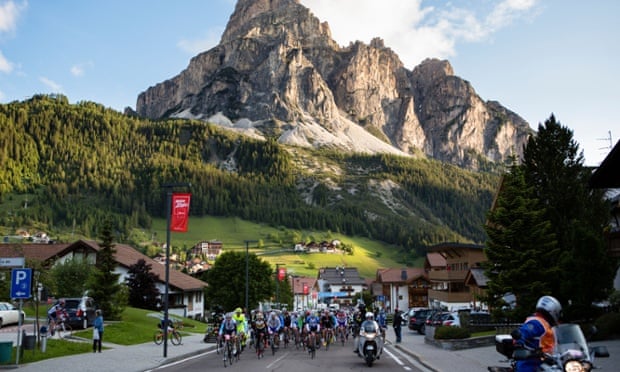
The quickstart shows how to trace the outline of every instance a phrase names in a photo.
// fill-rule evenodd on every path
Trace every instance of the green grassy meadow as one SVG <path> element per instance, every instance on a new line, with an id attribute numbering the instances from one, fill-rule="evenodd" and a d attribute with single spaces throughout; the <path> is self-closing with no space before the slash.
<path id="1" fill-rule="evenodd" d="M 198 242 L 215 240 L 223 242 L 223 249 L 245 251 L 246 247 L 246 240 L 259 241 L 248 243 L 249 251 L 255 253 L 265 260 L 273 265 L 277 263 L 285 265 L 289 274 L 295 275 L 316 277 L 319 267 L 332 267 L 338 265 L 344 265 L 357 268 L 361 276 L 365 278 L 375 278 L 377 268 L 400 267 L 405 266 L 402 252 L 396 247 L 381 242 L 359 237 L 350 237 L 327 231 L 299 231 L 282 228 L 276 228 L 235 218 L 224 218 L 206 217 L 202 218 L 190 217 L 188 227 L 188 232 L 184 233 L 171 232 L 170 237 L 171 246 L 173 250 L 187 251 Z M 353 247 L 353 254 L 303 253 L 292 252 L 293 241 L 308 240 L 318 241 L 338 239 L 343 243 Z M 165 243 L 167 238 L 165 219 L 154 219 L 152 230 L 143 232 L 145 236 L 152 237 L 159 243 Z M 415 259 L 414 266 L 422 266 L 424 258 Z"/>

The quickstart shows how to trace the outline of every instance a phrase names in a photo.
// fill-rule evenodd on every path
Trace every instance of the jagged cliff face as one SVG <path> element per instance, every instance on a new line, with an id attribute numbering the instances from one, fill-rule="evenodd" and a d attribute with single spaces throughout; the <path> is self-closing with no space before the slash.
<path id="1" fill-rule="evenodd" d="M 187 68 L 175 77 L 148 89 L 139 95 L 136 110 L 139 115 L 155 119 L 167 117 L 188 117 L 210 121 L 259 137 L 277 137 L 281 143 L 313 147 L 332 146 L 343 150 L 362 152 L 385 152 L 406 155 L 422 154 L 470 168 L 476 168 L 481 157 L 496 162 L 502 161 L 515 152 L 519 156 L 531 130 L 525 121 L 496 102 L 483 102 L 469 83 L 455 76 L 448 61 L 426 60 L 412 71 L 406 69 L 397 55 L 376 38 L 368 45 L 358 42 L 342 48 L 333 41 L 328 24 L 321 22 L 296 0 L 239 0 L 218 46 L 193 58 Z"/>

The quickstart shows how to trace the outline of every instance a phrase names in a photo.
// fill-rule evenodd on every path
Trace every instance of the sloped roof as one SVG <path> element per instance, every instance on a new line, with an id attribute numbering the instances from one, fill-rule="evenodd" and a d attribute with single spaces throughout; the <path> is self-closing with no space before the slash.
<path id="1" fill-rule="evenodd" d="M 141 259 L 145 261 L 147 265 L 151 265 L 151 272 L 157 276 L 161 282 L 165 282 L 165 266 L 158 262 L 143 254 L 134 248 L 128 245 L 114 243 L 114 248 L 116 252 L 114 257 L 117 263 L 122 266 L 128 268 L 136 263 Z M 179 271 L 170 269 L 169 272 L 169 285 L 185 291 L 203 289 L 207 283 Z M 98 251 L 102 249 L 96 241 L 91 241 L 81 240 L 73 244 L 84 244 Z"/>
<path id="2" fill-rule="evenodd" d="M 465 281 L 465 285 L 475 285 L 479 287 L 487 287 L 488 279 L 484 273 L 484 269 L 480 268 L 471 268 L 467 274 Z"/>
<path id="3" fill-rule="evenodd" d="M 317 279 L 316 278 L 306 277 L 293 277 L 292 279 L 293 283 L 292 287 L 293 289 L 293 293 L 298 294 L 303 294 L 303 290 L 305 284 L 310 292 L 311 291 L 315 284 Z"/>
<path id="4" fill-rule="evenodd" d="M 618 141 L 611 151 L 591 176 L 589 182 L 590 187 L 595 188 L 620 188 L 620 172 L 617 171 L 620 169 L 620 141 Z"/>
<path id="5" fill-rule="evenodd" d="M 425 269 L 421 268 L 386 268 L 377 270 L 377 280 L 383 283 L 407 282 L 411 282 L 421 277 L 426 277 Z M 403 271 L 405 271 L 407 276 L 403 279 Z"/>
<path id="6" fill-rule="evenodd" d="M 27 260 L 31 260 L 45 262 L 56 257 L 61 257 L 65 255 L 70 244 L 0 244 L 0 257 L 7 258 L 23 257 Z"/>
<path id="7" fill-rule="evenodd" d="M 431 267 L 445 267 L 447 263 L 446 264 L 446 259 L 440 254 L 436 252 L 428 252 L 426 256 L 426 260 L 430 266 Z"/>
<path id="8" fill-rule="evenodd" d="M 344 282 L 348 285 L 365 285 L 366 281 L 362 278 L 360 276 L 357 268 L 345 267 L 335 267 L 329 268 L 327 267 L 319 269 L 319 275 L 318 279 L 322 279 L 326 281 L 331 284 L 340 284 Z"/>
<path id="9" fill-rule="evenodd" d="M 101 249 L 99 245 L 96 241 L 80 240 L 71 244 L 0 244 L 0 257 L 6 258 L 23 257 L 27 260 L 33 260 L 43 262 L 53 261 L 70 253 L 77 250 L 82 251 L 91 251 L 95 253 Z M 165 282 L 165 266 L 138 251 L 132 247 L 127 245 L 114 243 L 114 247 L 116 251 L 114 258 L 117 263 L 122 266 L 128 268 L 136 263 L 143 258 L 147 265 L 151 265 L 151 272 L 157 276 L 161 282 Z M 178 289 L 185 291 L 202 289 L 208 284 L 191 276 L 176 270 L 169 270 L 169 285 Z"/>

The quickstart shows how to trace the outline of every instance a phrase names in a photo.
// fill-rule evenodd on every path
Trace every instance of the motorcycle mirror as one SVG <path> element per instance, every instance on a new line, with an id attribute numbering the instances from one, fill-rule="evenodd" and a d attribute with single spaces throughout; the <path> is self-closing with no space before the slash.
<path id="1" fill-rule="evenodd" d="M 606 358 L 610 356 L 610 355 L 606 346 L 596 346 L 590 348 L 591 352 L 592 355 L 596 357 Z"/>

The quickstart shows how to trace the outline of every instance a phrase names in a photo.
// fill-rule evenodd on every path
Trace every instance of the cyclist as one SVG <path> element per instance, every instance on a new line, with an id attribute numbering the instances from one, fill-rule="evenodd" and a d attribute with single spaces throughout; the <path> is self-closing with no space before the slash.
<path id="1" fill-rule="evenodd" d="M 290 328 L 292 332 L 293 338 L 296 342 L 298 340 L 299 334 L 299 318 L 297 311 L 292 311 L 290 317 Z"/>
<path id="2" fill-rule="evenodd" d="M 341 309 L 337 312 L 336 317 L 336 323 L 338 331 L 343 333 L 346 340 L 347 338 L 348 340 L 348 319 L 347 315 L 344 310 Z"/>
<path id="3" fill-rule="evenodd" d="M 272 311 L 267 322 L 268 331 L 269 335 L 274 335 L 274 346 L 278 346 L 279 337 L 279 333 L 282 327 L 282 324 L 280 318 L 276 313 L 275 311 Z"/>
<path id="4" fill-rule="evenodd" d="M 286 308 L 284 308 L 282 312 L 281 318 L 282 324 L 282 332 L 283 334 L 286 339 L 287 337 L 290 342 L 290 333 L 292 325 L 292 321 L 291 316 Z"/>
<path id="5" fill-rule="evenodd" d="M 329 340 L 328 339 L 330 336 L 328 331 L 333 330 L 333 324 L 332 319 L 329 314 L 327 310 L 324 310 L 323 315 L 320 317 L 320 321 L 322 337 L 323 345 L 325 346 Z"/>
<path id="6" fill-rule="evenodd" d="M 267 339 L 267 325 L 265 321 L 264 316 L 262 312 L 257 312 L 254 321 L 252 325 L 255 341 L 256 348 L 258 351 L 258 344 L 261 339 L 264 345 Z"/>
<path id="7" fill-rule="evenodd" d="M 236 345 L 237 328 L 237 324 L 232 318 L 232 313 L 226 313 L 225 318 L 220 327 L 218 335 L 219 335 L 220 341 L 223 340 L 223 335 L 230 335 L 232 339 L 234 345 Z M 233 349 L 233 354 L 236 355 L 236 349 Z"/>
<path id="8" fill-rule="evenodd" d="M 68 314 L 65 308 L 65 299 L 61 299 L 53 305 L 47 312 L 48 318 L 48 325 L 52 336 L 54 335 L 55 329 L 56 324 L 64 321 Z"/>
<path id="9" fill-rule="evenodd" d="M 308 346 L 309 352 L 311 347 L 315 347 L 320 344 L 318 339 L 317 341 L 317 335 L 320 331 L 320 318 L 315 314 L 308 312 L 309 314 L 306 319 L 305 324 L 305 330 L 309 337 L 308 340 Z M 314 345 L 310 344 L 311 337 L 309 336 L 314 336 Z"/>
<path id="10" fill-rule="evenodd" d="M 241 351 L 243 351 L 245 347 L 246 343 L 246 337 L 248 328 L 246 319 L 242 309 L 239 307 L 235 309 L 235 312 L 232 318 L 236 323 L 237 327 L 237 334 L 239 335 L 241 347 Z"/>

